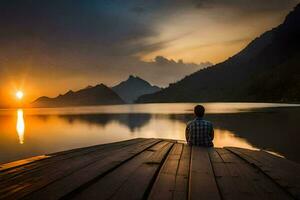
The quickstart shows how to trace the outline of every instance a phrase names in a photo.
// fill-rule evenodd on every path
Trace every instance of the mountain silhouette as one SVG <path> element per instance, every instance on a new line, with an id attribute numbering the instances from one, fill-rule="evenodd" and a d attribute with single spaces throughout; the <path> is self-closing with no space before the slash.
<path id="1" fill-rule="evenodd" d="M 161 90 L 162 89 L 156 86 L 152 86 L 151 84 L 137 76 L 130 75 L 126 81 L 124 81 L 113 87 L 112 88 L 125 102 L 130 103 L 134 102 L 139 96 L 147 94 L 150 94 Z"/>
<path id="2" fill-rule="evenodd" d="M 275 28 L 266 32 L 259 37 L 255 39 L 244 49 L 232 57 L 223 62 L 196 72 L 184 78 L 177 83 L 171 84 L 167 88 L 153 94 L 144 95 L 138 98 L 137 102 L 189 102 L 212 101 L 252 101 L 285 102 L 300 102 L 300 7 L 299 3 L 293 11 L 289 13 L 282 24 Z"/>
<path id="3" fill-rule="evenodd" d="M 124 102 L 114 91 L 105 85 L 104 84 L 100 84 L 93 87 L 89 86 L 85 88 L 78 91 L 74 92 L 71 90 L 64 94 L 65 95 L 60 95 L 54 98 L 45 97 L 45 96 L 39 98 L 35 100 L 32 104 L 33 107 L 52 107 L 71 106 L 92 105 L 96 105 L 119 104 L 123 104 Z"/>

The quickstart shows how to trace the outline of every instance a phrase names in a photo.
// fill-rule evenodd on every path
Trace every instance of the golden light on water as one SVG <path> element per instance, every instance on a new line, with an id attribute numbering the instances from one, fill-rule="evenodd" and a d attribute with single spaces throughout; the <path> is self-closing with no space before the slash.
<path id="1" fill-rule="evenodd" d="M 259 149 L 255 147 L 245 139 L 237 136 L 232 132 L 228 130 L 216 129 L 215 130 L 214 145 L 216 147 L 221 148 L 229 146 L 232 147 L 236 147 L 248 149 L 255 150 L 259 150 Z"/>
<path id="2" fill-rule="evenodd" d="M 24 140 L 25 126 L 23 114 L 23 110 L 22 109 L 18 109 L 17 112 L 17 119 L 16 130 L 18 134 L 19 142 L 21 144 L 25 143 L 24 142 Z"/>
<path id="3" fill-rule="evenodd" d="M 19 91 L 16 92 L 16 98 L 20 100 L 23 98 L 24 94 L 23 92 L 19 90 Z"/>
<path id="4" fill-rule="evenodd" d="M 108 143 L 140 137 L 145 138 L 160 138 L 185 140 L 185 135 L 186 121 L 191 118 L 192 104 L 149 104 L 145 105 L 137 105 L 82 107 L 77 109 L 71 108 L 22 108 L 20 105 L 19 109 L 0 109 L 0 151 L 2 154 L 0 161 L 9 161 L 20 159 L 21 153 L 25 157 L 30 157 L 37 152 L 41 154 L 94 145 L 102 143 Z M 215 104 L 205 104 L 209 113 L 213 113 L 217 117 L 209 116 L 215 127 L 215 132 L 214 145 L 218 148 L 230 146 L 256 150 L 260 149 L 259 144 L 264 144 L 266 138 L 270 138 L 270 143 L 266 144 L 273 154 L 280 153 L 287 155 L 285 151 L 276 150 L 288 146 L 290 141 L 284 137 L 282 139 L 279 125 L 272 129 L 273 121 L 275 125 L 279 124 L 276 116 L 265 114 L 263 113 L 264 118 L 258 119 L 253 121 L 256 125 L 255 129 L 248 132 L 249 128 L 249 121 L 253 120 L 251 113 L 243 113 L 247 106 L 249 109 L 256 108 L 251 104 L 235 106 L 235 104 L 222 103 L 224 107 L 218 106 Z M 271 106 L 258 104 L 255 106 L 261 108 L 266 107 L 270 110 Z M 232 120 L 237 120 L 238 123 L 232 123 Z M 26 98 L 29 93 L 26 88 Z M 297 157 L 297 152 L 291 155 Z M 235 113 L 224 115 L 221 113 Z M 296 124 L 292 129 L 298 128 Z M 273 104 L 276 108 L 280 105 Z M 240 108 L 242 113 L 237 113 Z M 292 117 L 298 117 L 297 113 Z M 277 145 L 282 143 L 282 147 Z M 220 110 L 221 116 L 217 111 Z M 148 114 L 140 114 L 144 112 Z M 236 124 L 240 126 L 236 128 Z M 33 153 L 30 149 L 34 149 Z"/>

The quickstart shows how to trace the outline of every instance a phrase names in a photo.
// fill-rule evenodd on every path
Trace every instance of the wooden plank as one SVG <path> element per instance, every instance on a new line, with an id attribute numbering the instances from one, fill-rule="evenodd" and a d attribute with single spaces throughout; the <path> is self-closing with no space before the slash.
<path id="1" fill-rule="evenodd" d="M 32 170 L 36 167 L 38 167 L 44 164 L 48 164 L 54 162 L 59 161 L 63 159 L 75 156 L 79 156 L 83 154 L 88 153 L 95 151 L 96 151 L 114 146 L 122 146 L 127 144 L 129 144 L 127 145 L 147 140 L 144 138 L 138 138 L 134 139 L 122 141 L 106 144 L 97 145 L 86 147 L 73 149 L 60 152 L 50 153 L 52 154 L 46 154 L 47 158 L 47 159 L 36 161 L 26 163 L 14 166 L 14 167 L 4 170 L 0 171 L 0 177 L 2 178 L 3 175 L 10 173 L 15 173 L 20 170 Z"/>
<path id="2" fill-rule="evenodd" d="M 170 142 L 168 142 L 164 141 L 160 143 L 160 146 L 158 145 L 151 148 L 149 149 L 153 151 L 153 150 L 157 152 L 149 159 L 148 158 L 147 164 L 160 164 L 163 159 L 165 156 L 165 151 L 157 151 L 163 148 L 161 147 L 165 147 L 165 146 L 170 144 Z"/>
<path id="3" fill-rule="evenodd" d="M 216 165 L 215 172 L 217 177 L 218 176 L 222 176 L 221 180 L 217 179 L 218 180 L 218 184 L 222 195 L 224 199 L 229 198 L 238 199 L 242 197 L 244 197 L 244 199 L 258 199 L 262 198 L 263 194 L 261 192 L 259 193 L 255 190 L 255 186 L 252 184 L 251 180 L 248 179 L 245 173 L 247 173 L 247 170 L 243 169 L 244 168 L 243 164 L 245 165 L 245 163 L 239 163 L 242 161 L 231 156 L 228 151 L 223 151 L 223 149 L 216 149 L 223 162 L 225 163 L 224 166 Z M 234 187 L 236 188 L 231 188 Z"/>
<path id="4" fill-rule="evenodd" d="M 286 191 L 290 193 L 295 199 L 300 199 L 300 165 L 283 158 L 275 156 L 264 151 L 254 151 L 245 149 L 237 148 L 226 148 L 230 151 L 234 153 L 258 168 Z"/>
<path id="5" fill-rule="evenodd" d="M 233 175 L 230 173 L 230 169 L 227 168 L 231 166 L 229 166 L 223 161 L 221 157 L 218 153 L 214 148 L 210 148 L 209 150 L 209 154 L 214 172 L 219 190 L 223 200 L 231 199 L 233 200 L 237 199 L 237 200 L 241 199 L 243 193 L 239 190 L 238 190 L 236 185 L 238 181 L 237 176 Z M 243 199 L 247 199 L 247 195 L 246 197 L 242 198 Z"/>
<path id="6" fill-rule="evenodd" d="M 48 157 L 47 159 L 30 162 L 25 163 L 11 167 L 7 168 L 1 172 L 0 170 L 0 183 L 5 181 L 6 183 L 7 179 L 9 179 L 17 176 L 22 175 L 25 173 L 32 173 L 36 170 L 41 168 L 42 167 L 46 167 L 51 164 L 53 164 L 60 161 L 88 154 L 97 151 L 104 151 L 107 149 L 111 149 L 111 148 L 116 146 L 118 147 L 122 147 L 140 142 L 145 140 L 147 139 L 145 139 L 139 138 L 135 139 L 124 141 L 107 144 L 98 145 L 94 146 L 75 149 L 46 155 Z"/>
<path id="7" fill-rule="evenodd" d="M 11 173 L 10 176 L 1 177 L 0 192 L 0 197 L 2 193 L 6 193 L 7 190 L 16 188 L 20 189 L 24 181 L 35 182 L 36 177 L 42 176 L 46 174 L 51 175 L 51 173 L 58 175 L 64 176 L 64 169 L 69 170 L 75 169 L 82 166 L 86 165 L 93 161 L 99 157 L 104 156 L 101 154 L 106 154 L 111 151 L 126 147 L 132 145 L 140 143 L 140 140 L 136 140 L 134 141 L 124 142 L 116 144 L 112 144 L 112 145 L 105 148 L 98 149 L 98 151 L 92 151 L 87 153 L 79 154 L 82 156 L 74 156 L 63 159 L 56 162 L 51 162 L 51 165 L 47 164 L 22 173 L 17 173 L 20 171 L 16 171 L 17 175 Z M 57 172 L 57 168 L 61 168 L 61 172 Z M 141 141 L 146 141 L 145 139 Z M 70 161 L 67 159 L 71 159 Z"/>
<path id="8" fill-rule="evenodd" d="M 77 200 L 84 199 L 88 199 L 92 200 L 101 198 L 102 199 L 107 199 L 111 198 L 118 189 L 122 187 L 122 185 L 132 177 L 136 171 L 151 159 L 154 155 L 156 151 L 160 151 L 164 149 L 166 144 L 162 147 L 163 142 L 157 144 L 150 149 L 148 149 L 122 165 L 113 171 L 109 173 L 89 186 L 80 191 L 76 192 L 71 198 Z M 136 187 L 136 185 L 132 185 L 132 187 Z M 153 149 L 157 149 L 154 152 Z"/>
<path id="9" fill-rule="evenodd" d="M 183 151 L 180 160 L 176 177 L 175 188 L 175 189 L 173 197 L 174 200 L 184 200 L 188 198 L 189 184 L 190 165 L 191 155 L 191 147 L 185 143 L 183 147 Z"/>
<path id="10" fill-rule="evenodd" d="M 148 199 L 158 199 L 156 200 L 163 199 L 173 199 L 173 197 L 175 189 L 176 177 L 178 169 L 180 158 L 182 154 L 183 146 L 182 144 L 175 144 L 166 159 L 152 188 Z"/>
<path id="11" fill-rule="evenodd" d="M 194 199 L 202 199 L 219 200 L 221 199 L 219 193 L 212 167 L 209 156 L 208 152 L 208 148 L 202 147 L 197 147 L 193 146 L 192 148 L 191 159 L 190 177 L 189 188 L 189 199 L 193 200 Z"/>
<path id="12" fill-rule="evenodd" d="M 191 146 L 185 144 L 183 147 L 182 155 L 181 156 L 179 165 L 177 174 L 180 176 L 184 176 L 184 177 L 188 178 L 190 170 L 191 151 Z"/>
<path id="13" fill-rule="evenodd" d="M 246 162 L 227 150 L 218 148 L 214 150 L 219 154 L 219 156 L 222 160 L 222 162 L 216 159 L 213 163 L 214 170 L 217 177 L 217 182 L 223 199 L 260 199 L 276 199 L 281 200 L 288 199 L 292 199 L 288 194 L 271 181 L 271 180 L 258 170 L 250 165 Z M 216 153 L 210 156 L 217 157 Z"/>
<path id="14" fill-rule="evenodd" d="M 154 157 L 155 158 L 161 158 L 160 162 L 158 162 L 158 160 L 154 163 L 147 161 L 143 164 L 137 169 L 135 171 L 122 185 L 113 195 L 110 199 L 123 199 L 125 198 L 130 200 L 137 199 L 143 199 L 147 198 L 148 194 L 155 179 L 155 176 L 158 172 L 160 168 L 163 163 L 164 158 L 165 158 L 172 147 L 174 143 L 169 143 L 166 145 L 158 151 L 157 151 L 153 154 L 149 160 L 152 161 Z M 165 156 L 160 156 L 163 155 Z"/>
<path id="15" fill-rule="evenodd" d="M 188 195 L 188 181 L 190 161 L 191 152 L 190 150 L 190 146 L 182 143 L 177 143 L 173 148 L 167 158 L 152 188 L 148 199 L 175 199 L 182 200 L 187 199 Z"/>
<path id="16" fill-rule="evenodd" d="M 45 169 L 39 170 L 33 174 L 25 175 L 21 177 L 25 179 L 18 179 L 12 182 L 7 182 L 5 187 L 0 191 L 0 199 L 5 197 L 10 198 L 18 198 L 23 197 L 30 194 L 35 191 L 37 192 L 31 195 L 36 195 L 42 197 L 38 195 L 47 191 L 46 188 L 51 188 L 53 187 L 59 191 L 52 193 L 51 192 L 51 196 L 43 197 L 43 199 L 47 198 L 56 197 L 52 194 L 61 195 L 66 193 L 64 192 L 68 192 L 67 188 L 72 188 L 73 184 L 67 183 L 62 187 L 60 187 L 61 185 L 57 184 L 57 188 L 53 183 L 57 181 L 64 180 L 64 178 L 69 177 L 78 171 L 82 172 L 81 176 L 85 176 L 85 175 L 87 169 L 92 169 L 100 163 L 100 166 L 112 167 L 113 163 L 117 165 L 119 160 L 113 160 L 118 156 L 123 156 L 125 160 L 129 156 L 133 155 L 140 150 L 142 151 L 155 143 L 159 142 L 159 140 L 146 140 L 146 141 L 131 145 L 120 148 L 116 147 L 102 153 L 94 152 L 85 156 L 77 157 L 59 162 L 49 166 Z M 70 183 L 76 184 L 81 183 L 80 179 Z M 83 178 L 79 176 L 73 178 Z M 86 176 L 86 177 L 90 178 L 90 176 Z M 42 190 L 38 189 L 45 188 Z"/>
<path id="17" fill-rule="evenodd" d="M 139 144 L 133 147 L 120 150 L 83 168 L 65 177 L 60 179 L 33 193 L 25 197 L 25 199 L 40 199 L 41 197 L 45 200 L 50 199 L 60 199 L 68 196 L 77 190 L 81 190 L 81 188 L 84 188 L 100 178 L 109 172 L 120 166 L 122 164 L 126 162 L 153 145 L 159 142 L 159 140 L 156 140 L 149 143 Z"/>
<path id="18" fill-rule="evenodd" d="M 41 156 L 36 156 L 29 158 L 24 159 L 11 162 L 2 164 L 0 166 L 0 172 L 6 171 L 10 169 L 18 167 L 23 166 L 30 163 L 42 160 L 43 159 L 49 158 L 51 156 L 43 155 L 39 155 Z"/>
<path id="19" fill-rule="evenodd" d="M 4 195 L 6 196 L 10 194 L 11 193 L 17 193 L 26 188 L 27 187 L 31 187 L 31 185 L 36 185 L 43 180 L 47 179 L 47 175 L 49 180 L 55 180 L 53 179 L 58 178 L 61 176 L 65 176 L 65 173 L 68 174 L 67 172 L 77 168 L 78 167 L 88 164 L 90 160 L 97 158 L 100 154 L 101 156 L 101 152 L 97 153 L 90 154 L 84 156 L 83 159 L 81 157 L 74 159 L 71 160 L 71 162 L 63 161 L 65 162 L 59 162 L 59 165 L 52 166 L 47 166 L 47 168 L 40 168 L 39 171 L 33 171 L 29 173 L 23 174 L 7 181 L 6 181 L 0 185 L 0 197 Z M 117 146 L 113 145 L 112 148 L 107 148 L 106 150 L 111 149 L 109 150 L 114 150 L 119 149 L 119 145 Z M 76 162 L 76 161 L 80 161 L 81 162 Z M 56 169 L 61 169 L 59 170 Z"/>
<path id="20" fill-rule="evenodd" d="M 130 176 L 134 173 L 141 164 L 147 161 L 147 159 L 151 157 L 151 155 L 155 152 L 151 151 L 147 151 L 147 150 L 136 156 L 136 157 L 120 166 L 120 167 L 109 173 L 100 179 L 96 181 L 88 187 L 82 189 L 82 190 L 74 192 L 70 195 L 72 200 L 73 199 L 77 199 L 75 200 L 84 199 L 82 200 L 88 199 L 92 200 L 95 199 L 99 199 L 100 196 L 102 200 L 103 199 L 109 199 L 128 178 Z"/>

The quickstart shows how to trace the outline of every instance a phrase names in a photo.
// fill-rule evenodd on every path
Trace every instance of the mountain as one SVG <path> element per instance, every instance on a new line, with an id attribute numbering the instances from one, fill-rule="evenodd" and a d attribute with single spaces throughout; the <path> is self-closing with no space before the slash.
<path id="1" fill-rule="evenodd" d="M 134 76 L 130 75 L 128 79 L 125 81 L 124 81 L 113 87 L 112 88 L 125 102 L 130 103 L 134 102 L 139 96 L 147 94 L 150 94 L 161 90 L 162 89 L 156 86 L 152 86 L 151 84 L 144 80 L 136 76 Z"/>
<path id="2" fill-rule="evenodd" d="M 167 88 L 153 94 L 141 96 L 136 102 L 189 102 L 214 101 L 253 101 L 276 102 L 300 102 L 300 3 L 290 12 L 281 25 L 271 30 L 266 32 L 259 37 L 255 39 L 244 49 L 232 57 L 221 63 L 196 72 L 184 78 L 177 83 L 171 84 Z"/>
<path id="3" fill-rule="evenodd" d="M 45 97 L 41 97 L 34 101 L 32 104 L 33 107 L 51 107 L 70 106 L 93 105 L 117 104 L 123 104 L 124 102 L 115 92 L 108 87 L 103 84 L 100 84 L 93 87 L 89 86 L 85 88 L 75 92 L 71 91 L 71 90 L 64 94 L 65 95 L 60 95 L 54 98 Z"/>

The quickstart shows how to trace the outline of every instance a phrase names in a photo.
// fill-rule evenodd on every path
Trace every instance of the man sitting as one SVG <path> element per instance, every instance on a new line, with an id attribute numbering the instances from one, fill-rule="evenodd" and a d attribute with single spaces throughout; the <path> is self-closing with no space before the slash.
<path id="1" fill-rule="evenodd" d="M 196 116 L 196 118 L 187 124 L 186 131 L 186 139 L 188 144 L 191 145 L 210 147 L 212 147 L 213 146 L 214 132 L 213 126 L 211 122 L 204 120 L 203 117 L 205 112 L 205 108 L 201 105 L 197 105 L 194 109 L 194 112 Z"/>

